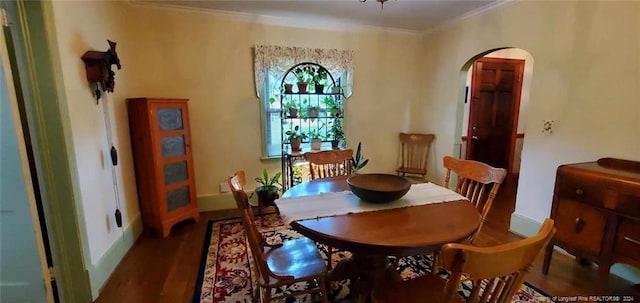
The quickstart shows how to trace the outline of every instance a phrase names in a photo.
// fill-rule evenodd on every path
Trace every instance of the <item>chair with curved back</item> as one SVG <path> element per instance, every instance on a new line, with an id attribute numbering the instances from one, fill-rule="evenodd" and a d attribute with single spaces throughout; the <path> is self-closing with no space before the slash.
<path id="1" fill-rule="evenodd" d="M 233 182 L 233 185 L 230 184 L 230 187 L 239 190 L 244 190 L 245 184 L 246 186 L 246 175 L 244 170 L 238 170 L 234 175 L 229 181 Z"/>
<path id="2" fill-rule="evenodd" d="M 443 186 L 447 188 L 451 189 L 464 196 L 477 208 L 481 215 L 481 220 L 477 229 L 465 242 L 470 245 L 476 240 L 485 221 L 501 184 L 506 176 L 506 170 L 501 168 L 495 168 L 481 162 L 470 160 L 463 160 L 448 156 L 444 156 L 443 161 L 446 172 Z M 431 272 L 438 272 L 439 263 L 439 254 L 435 252 L 432 256 L 432 263 Z M 457 176 L 457 182 L 452 189 L 450 185 L 451 175 L 453 171 Z M 397 268 L 397 259 L 394 264 Z"/>
<path id="3" fill-rule="evenodd" d="M 508 243 L 490 247 L 478 247 L 462 244 L 446 244 L 441 251 L 443 265 L 450 273 L 448 280 L 444 280 L 437 275 L 429 274 L 413 279 L 394 284 L 386 289 L 373 291 L 373 303 L 402 302 L 431 302 L 435 303 L 448 302 L 501 303 L 511 302 L 513 295 L 520 287 L 524 280 L 526 274 L 531 268 L 536 257 L 548 243 L 555 233 L 554 223 L 553 219 L 546 219 L 535 236 Z M 458 289 L 462 279 L 468 277 L 471 284 L 471 292 L 466 300 L 458 295 Z"/>
<path id="4" fill-rule="evenodd" d="M 421 183 L 426 181 L 428 155 L 431 144 L 435 138 L 435 134 L 405 133 L 399 133 L 400 147 L 400 164 L 396 171 L 398 175 L 406 176 L 413 183 Z"/>
<path id="5" fill-rule="evenodd" d="M 311 178 L 312 180 L 343 175 L 350 175 L 352 171 L 350 159 L 353 157 L 353 149 L 346 149 L 344 150 L 330 150 L 315 152 L 308 152 L 304 154 L 305 158 L 309 163 L 309 167 Z"/>
<path id="6" fill-rule="evenodd" d="M 309 163 L 309 167 L 311 180 L 338 176 L 343 175 L 349 175 L 352 173 L 351 160 L 353 156 L 353 149 L 346 149 L 344 150 L 330 150 L 315 152 L 308 152 L 304 154 L 305 158 Z M 328 269 L 332 269 L 332 254 L 340 251 L 332 247 L 327 246 Z"/>
<path id="7" fill-rule="evenodd" d="M 279 244 L 268 244 L 266 240 L 255 225 L 255 218 L 249 204 L 249 198 L 242 188 L 241 176 L 245 174 L 241 170 L 228 179 L 228 183 L 241 215 L 243 224 L 257 271 L 258 288 L 254 294 L 254 302 L 258 301 L 263 293 L 265 302 L 305 294 L 319 294 L 322 303 L 328 303 L 326 284 L 325 282 L 327 271 L 324 261 L 313 241 L 306 238 L 301 238 L 285 241 Z M 280 287 L 294 284 L 299 282 L 309 282 L 310 288 L 299 290 L 294 290 L 289 293 L 272 296 L 271 290 Z"/>
<path id="8" fill-rule="evenodd" d="M 475 205 L 481 214 L 481 222 L 475 233 L 469 238 L 469 242 L 473 243 L 479 234 L 483 224 L 490 210 L 499 189 L 506 176 L 507 172 L 504 168 L 495 168 L 481 162 L 470 160 L 463 160 L 448 156 L 443 157 L 443 163 L 446 170 L 444 186 L 453 190 L 469 199 L 470 202 Z M 458 178 L 454 187 L 450 188 L 451 172 L 454 172 Z"/>

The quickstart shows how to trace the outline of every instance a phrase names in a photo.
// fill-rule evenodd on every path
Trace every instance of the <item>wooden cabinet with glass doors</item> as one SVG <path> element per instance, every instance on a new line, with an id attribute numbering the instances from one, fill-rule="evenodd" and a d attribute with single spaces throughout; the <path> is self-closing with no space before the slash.
<path id="1" fill-rule="evenodd" d="M 128 112 L 137 186 L 143 222 L 145 230 L 152 229 L 167 238 L 173 225 L 186 219 L 198 220 L 199 216 L 196 199 L 195 183 L 192 156 L 187 99 L 134 98 L 127 100 Z"/>
<path id="2" fill-rule="evenodd" d="M 313 63 L 302 63 L 292 67 L 285 73 L 281 83 L 282 92 L 280 96 L 281 121 L 282 163 L 283 191 L 302 181 L 301 177 L 296 172 L 296 163 L 304 160 L 304 153 L 316 151 L 340 148 L 344 142 L 343 124 L 344 116 L 344 100 L 340 84 L 340 79 L 336 79 L 327 69 L 320 65 Z"/>

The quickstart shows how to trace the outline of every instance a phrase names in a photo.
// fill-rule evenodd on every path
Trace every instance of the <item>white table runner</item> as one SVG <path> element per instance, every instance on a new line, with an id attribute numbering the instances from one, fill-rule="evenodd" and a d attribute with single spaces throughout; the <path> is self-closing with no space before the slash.
<path id="1" fill-rule="evenodd" d="M 398 200 L 388 203 L 372 203 L 363 201 L 358 197 L 349 191 L 330 193 L 324 193 L 317 195 L 288 198 L 282 198 L 275 201 L 278 208 L 283 219 L 287 224 L 293 221 L 300 220 L 323 217 L 347 214 L 413 206 L 461 200 L 465 200 L 465 197 L 449 189 L 431 183 L 413 184 L 405 196 Z"/>

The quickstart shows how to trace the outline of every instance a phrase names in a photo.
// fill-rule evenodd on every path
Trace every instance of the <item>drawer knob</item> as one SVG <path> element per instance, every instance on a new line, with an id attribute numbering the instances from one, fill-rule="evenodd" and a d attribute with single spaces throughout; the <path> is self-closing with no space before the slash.
<path id="1" fill-rule="evenodd" d="M 580 196 L 584 194 L 584 191 L 583 190 L 579 188 L 580 189 L 576 189 L 575 191 L 576 195 Z"/>
<path id="2" fill-rule="evenodd" d="M 585 223 L 585 221 L 581 218 L 579 217 L 575 219 L 574 228 L 575 233 L 577 234 L 581 233 L 584 227 Z"/>

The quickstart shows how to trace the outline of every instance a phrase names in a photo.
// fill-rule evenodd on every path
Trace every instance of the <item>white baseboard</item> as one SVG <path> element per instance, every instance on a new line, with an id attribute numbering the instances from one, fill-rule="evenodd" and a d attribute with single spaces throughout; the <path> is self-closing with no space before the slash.
<path id="1" fill-rule="evenodd" d="M 96 300 L 102 287 L 125 255 L 133 245 L 138 237 L 142 234 L 143 228 L 141 214 L 138 214 L 111 245 L 97 263 L 89 265 L 88 272 L 89 276 L 92 296 L 93 300 Z"/>

